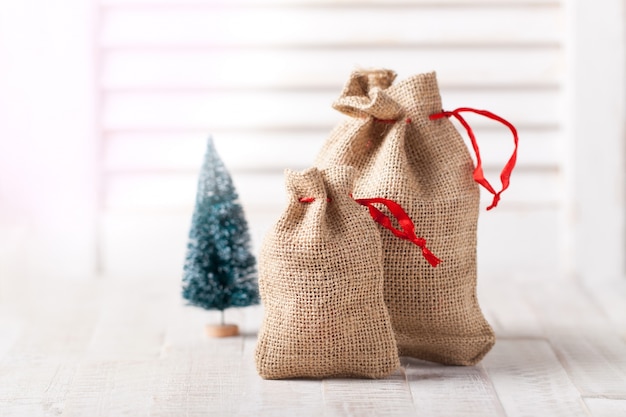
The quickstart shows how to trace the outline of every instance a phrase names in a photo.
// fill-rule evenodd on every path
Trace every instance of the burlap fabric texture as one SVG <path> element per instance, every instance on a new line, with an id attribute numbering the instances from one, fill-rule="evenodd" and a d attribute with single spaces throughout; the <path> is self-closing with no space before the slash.
<path id="1" fill-rule="evenodd" d="M 479 205 L 479 189 L 472 177 L 473 163 L 463 139 L 448 118 L 429 120 L 429 115 L 442 111 L 442 105 L 435 73 L 420 74 L 394 84 L 395 72 L 388 70 L 354 71 L 333 107 L 351 117 L 333 130 L 318 156 L 315 165 L 321 167 L 340 165 L 351 165 L 357 170 L 354 198 L 376 196 L 391 199 L 401 204 L 414 221 L 416 234 L 426 239 L 429 247 L 443 262 L 435 269 L 426 262 L 417 246 L 408 245 L 388 233 L 382 233 L 385 275 L 385 301 L 388 307 L 400 354 L 445 364 L 472 365 L 481 360 L 495 342 L 493 331 L 483 316 L 476 298 L 476 237 Z"/>
<path id="2" fill-rule="evenodd" d="M 354 180 L 354 170 L 349 167 L 335 167 L 324 170 L 312 168 L 301 173 L 286 170 L 286 181 L 289 197 L 289 203 L 284 213 L 264 240 L 259 257 L 259 287 L 265 313 L 259 333 L 255 356 L 258 373 L 265 379 L 297 378 L 354 377 L 379 378 L 392 373 L 399 365 L 397 349 L 383 295 L 383 279 L 382 246 L 380 233 L 366 208 L 359 205 L 350 197 Z"/>

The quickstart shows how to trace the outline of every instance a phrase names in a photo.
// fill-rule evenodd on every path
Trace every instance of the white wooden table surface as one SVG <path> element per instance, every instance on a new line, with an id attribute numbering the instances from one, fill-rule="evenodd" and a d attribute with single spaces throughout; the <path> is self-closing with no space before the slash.
<path id="1" fill-rule="evenodd" d="M 308 380 L 264 381 L 255 373 L 253 353 L 262 310 L 258 307 L 227 311 L 227 318 L 238 323 L 245 333 L 240 337 L 210 340 L 203 334 L 203 324 L 218 319 L 218 314 L 184 306 L 179 296 L 179 279 L 143 281 L 101 278 L 80 282 L 5 280 L 0 292 L 0 416 L 326 416 L 496 416 L 571 417 L 582 416 L 611 417 L 626 416 L 626 285 L 617 283 L 589 289 L 568 281 L 509 282 L 505 279 L 481 281 L 480 294 L 483 309 L 496 330 L 498 340 L 492 352 L 476 367 L 448 367 L 406 358 L 401 369 L 385 380 Z"/>

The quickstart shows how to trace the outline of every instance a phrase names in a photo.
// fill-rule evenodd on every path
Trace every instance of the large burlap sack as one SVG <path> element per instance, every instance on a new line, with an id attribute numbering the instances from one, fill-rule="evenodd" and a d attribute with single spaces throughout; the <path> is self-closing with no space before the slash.
<path id="1" fill-rule="evenodd" d="M 286 171 L 286 183 L 289 195 L 288 207 L 264 241 L 259 258 L 259 282 L 261 299 L 266 311 L 259 333 L 255 357 L 258 372 L 263 378 L 272 379 L 303 377 L 314 378 L 337 377 L 383 377 L 394 371 L 400 364 L 389 316 L 383 299 L 383 280 L 382 245 L 380 233 L 368 212 L 350 197 L 354 179 L 354 170 L 349 167 L 335 167 L 320 171 L 314 167 L 301 173 Z"/>
<path id="2" fill-rule="evenodd" d="M 316 159 L 315 166 L 351 165 L 358 171 L 353 197 L 381 196 L 399 202 L 414 221 L 416 233 L 428 240 L 429 247 L 443 262 L 434 269 L 422 256 L 420 249 L 414 245 L 408 245 L 388 233 L 382 233 L 385 271 L 385 300 L 390 313 L 400 354 L 446 364 L 469 365 L 477 363 L 491 348 L 495 341 L 494 334 L 479 308 L 476 295 L 476 237 L 479 205 L 479 189 L 473 178 L 474 165 L 464 141 L 448 118 L 452 114 L 441 114 L 442 105 L 435 73 L 420 74 L 393 85 L 395 73 L 389 70 L 355 71 L 332 107 L 352 117 L 333 130 Z M 430 116 L 438 113 L 439 120 L 431 120 Z"/>

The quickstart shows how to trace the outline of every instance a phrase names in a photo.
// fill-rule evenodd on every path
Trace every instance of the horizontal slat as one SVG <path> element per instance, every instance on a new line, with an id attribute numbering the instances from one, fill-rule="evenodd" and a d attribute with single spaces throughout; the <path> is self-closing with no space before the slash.
<path id="1" fill-rule="evenodd" d="M 136 210 L 185 210 L 192 206 L 195 200 L 197 176 L 193 174 L 147 174 L 125 175 L 109 175 L 106 182 L 105 207 L 109 209 Z M 511 179 L 512 185 L 502 196 L 502 205 L 556 205 L 560 201 L 561 187 L 558 172 L 548 171 L 531 172 L 519 172 Z M 232 175 L 240 197 L 244 204 L 267 207 L 286 200 L 283 174 L 242 174 Z M 498 173 L 486 171 L 487 175 L 495 187 L 499 188 Z M 481 194 L 485 202 L 490 201 L 488 192 Z"/>
<path id="2" fill-rule="evenodd" d="M 202 159 L 205 151 L 207 134 L 201 133 L 195 134 L 142 133 L 138 134 L 112 134 L 106 140 L 105 170 L 110 173 L 120 172 L 165 171 L 176 171 L 197 172 L 202 163 Z M 317 133 L 303 132 L 286 133 L 282 132 L 272 133 L 236 133 L 226 132 L 214 135 L 217 151 L 230 171 L 269 171 L 282 172 L 283 168 L 302 169 L 312 165 L 315 156 L 321 147 L 327 132 L 321 131 Z"/>
<path id="3" fill-rule="evenodd" d="M 222 128 L 244 128 L 327 127 L 335 124 L 344 117 L 331 108 L 331 104 L 338 96 L 338 91 L 286 92 L 247 92 L 235 91 L 175 94 L 159 93 L 113 93 L 106 95 L 104 102 L 103 121 L 105 130 L 144 129 L 196 128 L 211 131 Z M 442 90 L 443 104 L 446 109 L 468 106 L 491 110 L 521 127 L 527 125 L 553 125 L 560 120 L 559 107 L 561 97 L 558 90 L 526 89 L 487 91 L 482 90 L 452 91 Z M 476 119 L 477 123 L 486 123 L 481 119 Z"/>
<path id="4" fill-rule="evenodd" d="M 101 249 L 102 269 L 105 274 L 114 276 L 159 277 L 182 277 L 182 271 L 189 229 L 191 222 L 191 210 L 172 214 L 156 214 L 112 212 L 103 212 L 101 219 L 102 236 L 101 243 Z M 274 212 L 247 209 L 245 214 L 248 222 L 254 251 L 257 252 L 259 245 L 268 229 L 275 220 Z"/>
<path id="5" fill-rule="evenodd" d="M 400 79 L 407 76 L 436 69 L 443 86 L 457 87 L 478 86 L 513 86 L 520 87 L 540 85 L 556 85 L 559 81 L 563 57 L 560 49 L 458 48 L 430 49 L 406 48 L 327 50 L 276 49 L 271 50 L 239 49 L 216 50 L 209 49 L 156 51 L 150 50 L 111 50 L 105 56 L 101 82 L 104 89 L 193 88 L 231 89 L 262 88 L 322 88 L 339 90 L 343 81 L 340 76 L 349 74 L 355 67 L 368 68 L 383 64 L 397 71 Z"/>
<path id="6" fill-rule="evenodd" d="M 269 171 L 282 172 L 283 168 L 304 169 L 311 166 L 325 139 L 328 135 L 327 131 L 321 130 L 317 132 L 296 131 L 292 133 L 278 132 L 242 133 L 224 132 L 213 135 L 218 152 L 227 166 L 234 172 L 243 171 Z M 208 133 L 178 133 L 111 134 L 106 140 L 106 155 L 104 165 L 105 171 L 109 173 L 124 172 L 197 171 L 201 164 Z M 521 143 L 518 155 L 518 167 L 531 168 L 536 167 L 556 169 L 560 163 L 561 156 L 558 150 L 560 135 L 559 130 L 547 131 L 520 130 Z M 506 130 L 485 130 L 477 129 L 475 133 L 480 143 L 483 161 L 486 166 L 496 169 L 507 161 L 513 148 L 512 141 Z"/>
<path id="7" fill-rule="evenodd" d="M 106 275 L 123 277 L 130 276 L 143 277 L 147 276 L 158 277 L 182 277 L 182 273 L 188 233 L 191 222 L 191 211 L 188 213 L 172 215 L 127 214 L 123 213 L 111 214 L 104 212 L 101 217 L 101 224 L 100 255 L 102 272 Z"/>
<path id="8" fill-rule="evenodd" d="M 465 7 L 443 8 L 439 7 L 419 8 L 407 6 L 403 8 L 357 7 L 347 8 L 344 13 L 336 7 L 331 14 L 328 8 L 287 8 L 283 6 L 274 8 L 260 7 L 249 7 L 238 9 L 220 7 L 112 9 L 105 9 L 100 40 L 104 47 L 143 46 L 281 46 L 298 45 L 302 46 L 339 45 L 414 45 L 418 44 L 439 45 L 497 45 L 558 44 L 561 40 L 560 11 L 556 8 L 481 8 Z"/>
<path id="9" fill-rule="evenodd" d="M 104 211 L 102 219 L 102 255 L 104 272 L 118 276 L 176 277 L 181 275 L 187 236 L 191 220 L 191 208 L 177 213 L 153 214 L 142 212 Z M 479 219 L 478 254 L 478 268 L 480 279 L 510 277 L 512 271 L 521 276 L 535 274 L 539 271 L 544 274 L 556 274 L 558 270 L 558 234 L 556 233 L 558 210 L 551 208 L 532 210 L 500 210 L 506 206 L 504 200 L 502 206 L 487 213 L 483 211 Z M 254 249 L 256 255 L 266 234 L 278 218 L 285 207 L 282 203 L 277 202 L 271 207 L 244 206 Z"/>
<path id="10" fill-rule="evenodd" d="M 473 6 L 477 7 L 492 6 L 506 7 L 515 6 L 544 6 L 555 7 L 559 5 L 559 0 L 394 0 L 390 1 L 380 0 L 100 0 L 101 4 L 108 6 L 141 6 L 145 7 L 168 6 L 172 5 L 181 6 L 202 6 L 206 5 L 215 6 L 229 6 L 250 5 L 265 6 L 288 5 L 310 6 L 311 5 L 319 6 L 368 5 L 384 7 L 403 6 L 407 5 L 416 6 L 439 6 L 443 5 L 450 6 Z"/>

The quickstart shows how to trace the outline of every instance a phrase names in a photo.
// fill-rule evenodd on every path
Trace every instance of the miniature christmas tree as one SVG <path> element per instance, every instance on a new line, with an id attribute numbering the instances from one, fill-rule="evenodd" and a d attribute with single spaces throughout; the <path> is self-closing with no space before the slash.
<path id="1" fill-rule="evenodd" d="M 199 177 L 195 208 L 192 219 L 184 270 L 182 296 L 192 305 L 208 309 L 216 309 L 222 312 L 220 325 L 207 325 L 207 333 L 212 336 L 229 336 L 238 334 L 237 326 L 224 324 L 224 309 L 231 307 L 243 307 L 259 303 L 259 298 L 255 259 L 250 250 L 250 239 L 247 223 L 230 175 L 215 150 L 212 139 L 209 138 L 203 165 Z"/>

